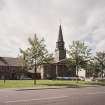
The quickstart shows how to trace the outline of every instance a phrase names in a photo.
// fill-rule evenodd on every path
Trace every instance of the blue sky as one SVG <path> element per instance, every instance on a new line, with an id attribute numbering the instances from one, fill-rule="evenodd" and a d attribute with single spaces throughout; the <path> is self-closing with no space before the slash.
<path id="1" fill-rule="evenodd" d="M 19 53 L 19 48 L 23 48 L 24 49 L 28 47 L 27 37 L 32 37 L 35 33 L 37 34 L 39 38 L 44 37 L 46 41 L 47 47 L 50 52 L 54 52 L 55 48 L 56 41 L 57 41 L 59 25 L 61 22 L 63 31 L 64 39 L 66 44 L 66 48 L 73 40 L 85 40 L 89 47 L 95 50 L 96 51 L 104 51 L 105 49 L 104 47 L 105 43 L 105 1 L 103 0 L 0 0 L 0 56 L 9 56 L 16 57 Z"/>

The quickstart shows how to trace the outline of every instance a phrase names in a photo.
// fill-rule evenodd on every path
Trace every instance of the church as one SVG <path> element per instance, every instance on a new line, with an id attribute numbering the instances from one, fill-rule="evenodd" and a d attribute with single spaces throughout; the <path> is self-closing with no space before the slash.
<path id="1" fill-rule="evenodd" d="M 54 59 L 52 63 L 48 64 L 44 64 L 39 66 L 37 72 L 41 74 L 40 75 L 41 79 L 56 79 L 58 77 L 70 77 L 71 74 L 67 67 L 65 63 L 66 57 L 66 52 L 65 43 L 63 37 L 62 28 L 60 24 L 59 29 L 58 38 L 56 44 L 56 46 L 54 54 Z"/>
<path id="2" fill-rule="evenodd" d="M 39 79 L 56 79 L 58 77 L 70 77 L 72 73 L 73 75 L 71 76 L 75 75 L 75 72 L 70 73 L 70 71 L 67 67 L 65 63 L 66 57 L 66 52 L 65 43 L 63 37 L 62 28 L 60 24 L 59 29 L 58 38 L 56 43 L 56 47 L 55 49 L 53 62 L 49 64 L 46 63 L 41 65 L 37 68 L 36 78 Z M 19 58 L 4 57 L 0 57 L 0 79 L 24 79 L 24 76 L 31 77 L 35 76 L 34 75 L 34 71 L 33 73 L 29 71 L 28 72 L 24 72 L 22 69 L 22 65 L 19 59 Z"/>

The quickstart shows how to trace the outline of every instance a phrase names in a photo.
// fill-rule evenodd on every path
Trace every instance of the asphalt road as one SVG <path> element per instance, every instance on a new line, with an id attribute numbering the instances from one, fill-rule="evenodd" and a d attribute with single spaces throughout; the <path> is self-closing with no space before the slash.
<path id="1" fill-rule="evenodd" d="M 56 89 L 57 88 L 49 89 L 0 89 L 0 105 L 105 105 L 105 87 L 97 86 L 99 87 L 93 87 L 77 88 L 58 88 Z"/>

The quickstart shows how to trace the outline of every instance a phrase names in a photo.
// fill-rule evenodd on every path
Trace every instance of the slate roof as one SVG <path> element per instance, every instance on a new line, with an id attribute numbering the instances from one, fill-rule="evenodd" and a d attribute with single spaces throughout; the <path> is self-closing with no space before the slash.
<path id="1" fill-rule="evenodd" d="M 0 66 L 21 66 L 21 61 L 20 63 L 19 58 L 6 57 L 0 57 Z"/>

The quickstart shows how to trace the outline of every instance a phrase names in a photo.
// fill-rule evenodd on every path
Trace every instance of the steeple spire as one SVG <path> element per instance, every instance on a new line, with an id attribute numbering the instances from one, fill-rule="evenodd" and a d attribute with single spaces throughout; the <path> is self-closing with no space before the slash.
<path id="1" fill-rule="evenodd" d="M 56 43 L 55 56 L 55 61 L 59 61 L 66 58 L 66 50 L 64 44 L 65 44 L 63 38 L 62 29 L 60 24 L 59 30 L 58 39 Z"/>
<path id="2" fill-rule="evenodd" d="M 56 48 L 59 49 L 64 49 L 64 42 L 63 37 L 61 23 L 59 27 L 58 39 L 56 43 Z"/>
<path id="3" fill-rule="evenodd" d="M 64 42 L 63 39 L 62 28 L 60 23 L 59 31 L 58 42 Z"/>

